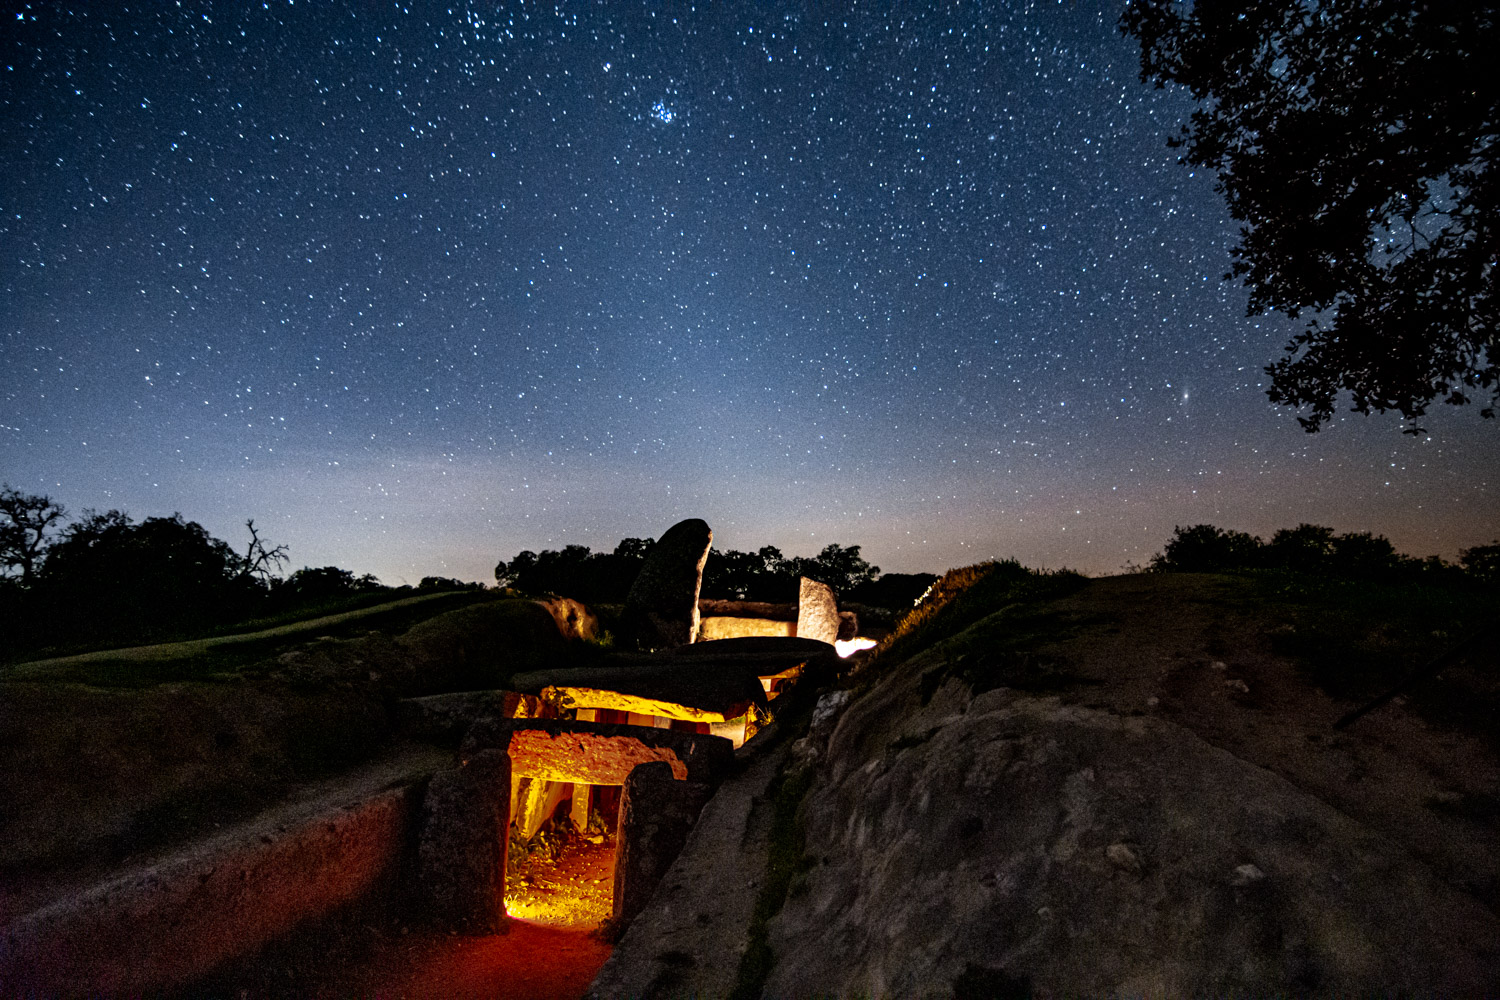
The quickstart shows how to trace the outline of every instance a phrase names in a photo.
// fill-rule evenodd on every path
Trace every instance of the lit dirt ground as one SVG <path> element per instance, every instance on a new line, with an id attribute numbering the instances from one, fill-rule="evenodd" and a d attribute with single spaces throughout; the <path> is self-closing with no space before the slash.
<path id="1" fill-rule="evenodd" d="M 590 932 L 611 915 L 615 848 L 614 839 L 610 838 L 597 845 L 582 841 L 571 841 L 555 863 L 543 858 L 534 858 L 520 877 L 507 887 L 506 909 L 512 917 L 543 926 Z"/>
<path id="2" fill-rule="evenodd" d="M 614 843 L 612 839 L 598 846 L 579 841 L 570 844 L 556 863 L 536 858 L 507 897 L 507 911 L 513 916 L 508 933 L 481 938 L 413 933 L 387 941 L 372 958 L 369 977 L 353 990 L 353 995 L 381 998 L 485 998 L 489 1000 L 574 1000 L 582 996 L 610 953 L 611 947 L 588 933 L 610 915 L 612 904 Z"/>

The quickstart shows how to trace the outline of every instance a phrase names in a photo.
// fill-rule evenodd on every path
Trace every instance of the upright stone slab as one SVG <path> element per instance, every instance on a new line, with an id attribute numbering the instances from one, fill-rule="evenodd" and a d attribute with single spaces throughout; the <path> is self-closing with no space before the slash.
<path id="1" fill-rule="evenodd" d="M 617 927 L 622 928 L 642 910 L 663 876 L 681 851 L 704 805 L 712 794 L 712 786 L 697 782 L 675 780 L 669 763 L 651 762 L 635 766 L 624 783 L 619 810 L 614 888 L 613 916 Z"/>
<path id="2" fill-rule="evenodd" d="M 656 542 L 628 593 L 624 613 L 624 626 L 637 646 L 646 650 L 685 645 L 693 642 L 699 626 L 698 596 L 704 567 L 712 541 L 712 530 L 702 519 L 688 519 L 675 524 Z"/>
<path id="3" fill-rule="evenodd" d="M 834 591 L 825 584 L 803 577 L 800 581 L 796 637 L 816 639 L 823 642 L 832 643 L 839 638 L 840 618 Z"/>
<path id="4" fill-rule="evenodd" d="M 475 935 L 501 932 L 505 926 L 504 890 L 509 814 L 511 760 L 505 748 L 481 750 L 471 755 L 458 766 L 433 775 L 423 805 L 423 823 L 419 848 L 419 889 L 430 921 L 440 929 Z"/>

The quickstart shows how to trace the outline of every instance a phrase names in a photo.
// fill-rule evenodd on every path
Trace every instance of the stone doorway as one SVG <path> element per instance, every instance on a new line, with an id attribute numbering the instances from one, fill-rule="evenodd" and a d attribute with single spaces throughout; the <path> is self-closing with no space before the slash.
<path id="1" fill-rule="evenodd" d="M 549 818 L 572 812 L 562 810 L 564 787 L 590 789 L 586 802 L 611 795 L 595 789 L 620 786 L 610 887 L 610 919 L 622 926 L 637 912 L 679 850 L 705 801 L 733 763 L 733 745 L 727 738 L 675 730 L 571 721 L 489 717 L 477 721 L 462 745 L 459 766 L 435 775 L 428 792 L 419 854 L 420 884 L 429 911 L 438 925 L 462 933 L 495 933 L 506 921 L 506 873 L 513 801 L 527 797 L 554 803 Z"/>

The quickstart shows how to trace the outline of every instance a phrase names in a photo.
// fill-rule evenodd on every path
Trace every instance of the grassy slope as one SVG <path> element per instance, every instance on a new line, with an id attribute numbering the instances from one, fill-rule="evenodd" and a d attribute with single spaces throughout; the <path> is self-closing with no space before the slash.
<path id="1" fill-rule="evenodd" d="M 369 607 L 287 623 L 253 632 L 118 649 L 108 649 L 0 667 L 0 680 L 66 681 L 103 686 L 135 686 L 223 674 L 275 655 L 279 651 L 314 638 L 342 638 L 373 631 L 396 634 L 439 614 L 482 601 L 495 599 L 495 595 L 473 591 L 452 591 L 411 596 Z"/>

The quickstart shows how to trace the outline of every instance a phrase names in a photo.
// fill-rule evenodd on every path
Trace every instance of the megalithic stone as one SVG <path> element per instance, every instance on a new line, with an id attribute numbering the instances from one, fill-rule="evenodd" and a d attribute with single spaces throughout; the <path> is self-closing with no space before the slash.
<path id="1" fill-rule="evenodd" d="M 505 930 L 504 894 L 508 839 L 511 762 L 506 748 L 481 750 L 452 768 L 436 773 L 431 780 L 423 804 L 423 823 L 418 852 L 419 890 L 429 921 L 439 929 L 476 936 Z"/>
<path id="2" fill-rule="evenodd" d="M 803 576 L 800 581 L 797 626 L 797 637 L 814 639 L 832 644 L 839 638 L 840 619 L 836 598 L 831 587 Z"/>
<path id="3" fill-rule="evenodd" d="M 713 788 L 706 783 L 676 780 L 669 763 L 657 761 L 638 765 L 631 771 L 624 784 L 619 809 L 613 909 L 613 917 L 617 929 L 622 929 L 643 909 L 668 869 L 680 853 L 704 805 L 712 794 Z"/>
<path id="4" fill-rule="evenodd" d="M 701 587 L 702 573 L 712 542 L 712 531 L 705 521 L 696 518 L 682 521 L 674 525 L 656 542 L 628 593 L 624 611 L 624 626 L 634 644 L 643 649 L 659 649 L 689 644 L 695 640 L 699 625 L 698 595 Z"/>

